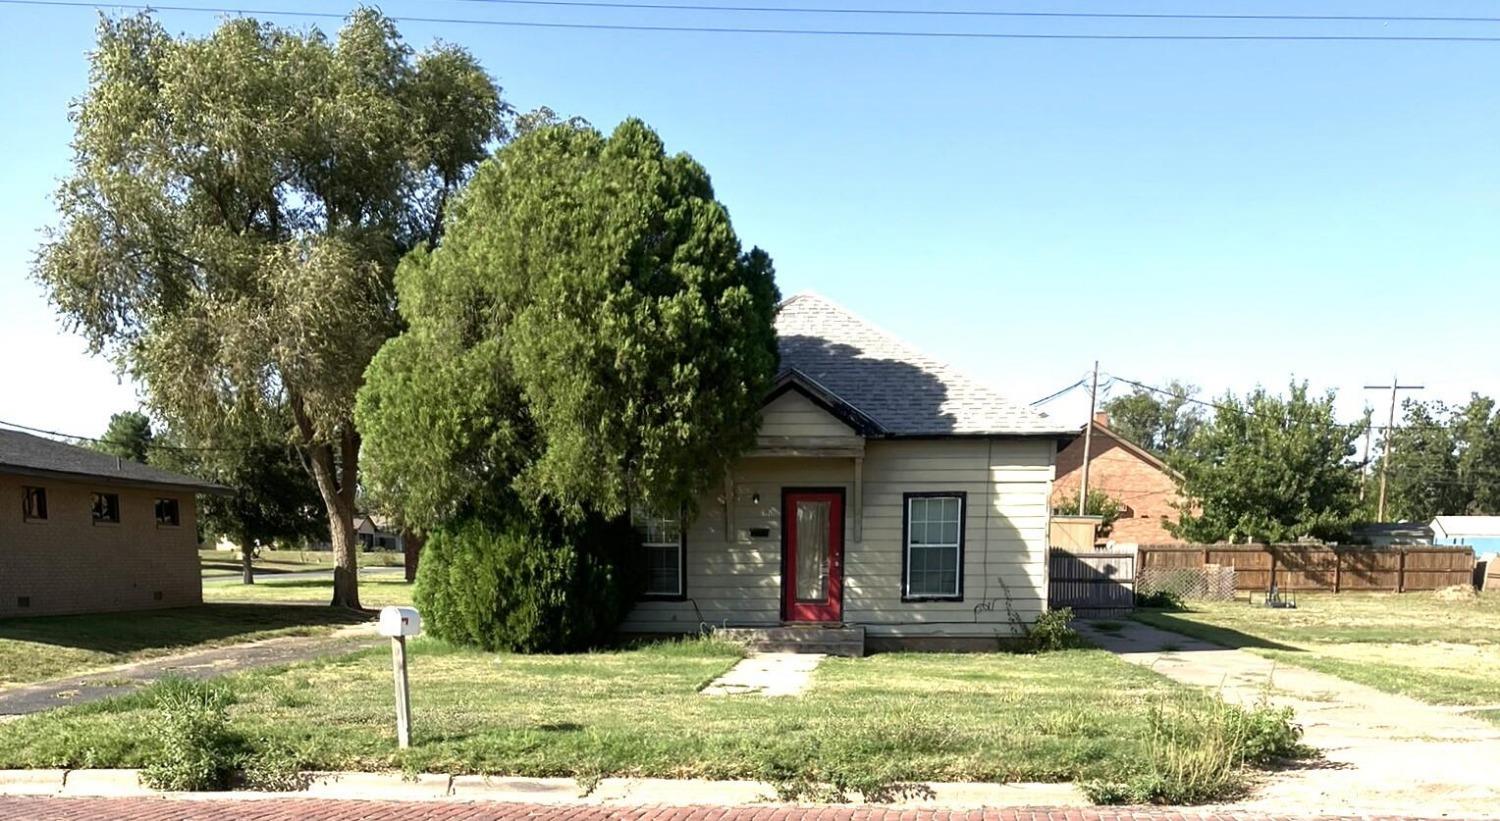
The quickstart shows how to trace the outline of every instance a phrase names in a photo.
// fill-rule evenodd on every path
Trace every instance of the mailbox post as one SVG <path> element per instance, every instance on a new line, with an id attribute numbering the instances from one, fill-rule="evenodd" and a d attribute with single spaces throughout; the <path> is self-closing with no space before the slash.
<path id="1" fill-rule="evenodd" d="M 398 742 L 400 748 L 408 748 L 410 744 L 410 730 L 411 720 L 409 687 L 405 647 L 406 637 L 419 635 L 421 630 L 421 618 L 419 612 L 413 608 L 403 607 L 384 607 L 380 614 L 378 624 L 379 633 L 392 639 L 393 666 Z"/>

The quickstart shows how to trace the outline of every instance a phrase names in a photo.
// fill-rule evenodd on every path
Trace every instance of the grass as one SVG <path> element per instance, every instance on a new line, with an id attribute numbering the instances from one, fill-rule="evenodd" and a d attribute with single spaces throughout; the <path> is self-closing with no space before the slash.
<path id="1" fill-rule="evenodd" d="M 140 612 L 0 619 L 0 687 L 77 674 L 125 663 L 189 650 L 252 641 L 275 636 L 323 634 L 341 626 L 366 620 L 368 616 L 334 609 L 265 604 L 217 604 Z"/>
<path id="2" fill-rule="evenodd" d="M 262 550 L 252 564 L 257 573 L 279 573 L 330 569 L 334 563 L 334 553 L 329 551 Z M 214 549 L 199 550 L 200 564 L 203 573 L 218 575 L 239 573 L 242 569 L 240 553 Z M 401 552 L 385 551 L 360 552 L 358 560 L 361 567 L 387 566 L 392 567 L 404 567 L 404 556 Z"/>
<path id="3" fill-rule="evenodd" d="M 1350 593 L 1299 596 L 1297 609 L 1270 609 L 1239 603 L 1194 603 L 1188 612 L 1136 611 L 1140 621 L 1226 646 L 1242 648 L 1278 660 L 1434 704 L 1459 706 L 1500 704 L 1500 597 L 1456 597 L 1424 592 L 1400 594 Z M 1500 710 L 1485 710 L 1473 714 L 1500 724 Z"/>
<path id="4" fill-rule="evenodd" d="M 1097 650 L 1075 650 L 1037 655 L 884 654 L 862 659 L 829 659 L 817 670 L 811 692 L 796 698 L 707 698 L 696 691 L 741 658 L 737 647 L 709 641 L 654 644 L 634 649 L 567 656 L 494 655 L 420 639 L 410 645 L 415 746 L 400 752 L 394 744 L 389 658 L 384 651 L 367 652 L 273 671 L 255 671 L 225 678 L 235 701 L 229 712 L 238 732 L 290 751 L 303 768 L 497 773 L 594 778 L 606 775 L 780 779 L 794 773 L 835 781 L 979 780 L 986 781 L 1115 779 L 1141 770 L 1152 744 L 1151 705 L 1188 695 L 1186 688 Z M 150 756 L 151 693 L 145 692 L 9 722 L 0 738 L 0 767 L 139 766 Z"/>
<path id="5" fill-rule="evenodd" d="M 236 602 L 326 604 L 332 599 L 332 579 L 271 579 L 258 579 L 254 585 L 244 585 L 237 582 L 205 585 L 203 591 L 205 602 Z M 361 604 L 365 609 L 395 605 L 408 605 L 412 603 L 413 585 L 399 578 L 370 577 L 365 575 L 359 582 Z"/>

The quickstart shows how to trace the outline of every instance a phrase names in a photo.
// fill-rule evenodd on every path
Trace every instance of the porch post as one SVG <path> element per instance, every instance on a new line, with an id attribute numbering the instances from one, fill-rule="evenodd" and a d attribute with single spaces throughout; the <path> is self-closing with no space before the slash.
<path id="1" fill-rule="evenodd" d="M 856 455 L 853 459 L 854 465 L 853 510 L 853 542 L 862 544 L 863 482 L 863 458 Z"/>

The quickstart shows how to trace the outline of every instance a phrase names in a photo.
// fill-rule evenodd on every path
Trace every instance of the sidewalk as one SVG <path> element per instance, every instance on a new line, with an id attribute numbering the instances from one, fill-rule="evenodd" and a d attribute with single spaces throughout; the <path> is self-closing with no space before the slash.
<path id="1" fill-rule="evenodd" d="M 641 807 L 559 806 L 519 803 L 452 803 L 415 805 L 395 802 L 300 799 L 269 799 L 248 801 L 157 799 L 0 798 L 0 821 L 196 821 L 294 821 L 380 821 L 384 819 L 418 819 L 428 821 L 684 821 L 1269 821 L 1273 816 L 1239 813 L 1215 814 L 1164 808 L 1071 808 L 1027 807 L 962 811 L 901 809 L 882 807 L 819 807 L 787 806 L 740 808 L 717 806 L 645 806 Z"/>
<path id="2" fill-rule="evenodd" d="M 1264 699 L 1277 706 L 1290 706 L 1305 729 L 1304 741 L 1323 752 L 1323 760 L 1302 768 L 1273 774 L 1249 801 L 1234 806 L 1249 811 L 1273 812 L 1291 806 L 1313 814 L 1399 813 L 1472 818 L 1500 818 L 1500 727 L 1452 711 L 1341 679 L 1134 622 L 1126 622 L 1117 630 L 1104 631 L 1082 621 L 1078 629 L 1090 642 L 1129 661 L 1186 684 L 1217 690 L 1227 702 L 1253 706 Z"/>
<path id="3" fill-rule="evenodd" d="M 151 659 L 87 674 L 55 679 L 0 691 L 0 723 L 7 718 L 123 695 L 153 683 L 168 675 L 204 679 L 252 668 L 287 664 L 330 655 L 341 655 L 381 644 L 370 623 L 342 628 L 331 635 L 315 637 L 281 637 Z"/>

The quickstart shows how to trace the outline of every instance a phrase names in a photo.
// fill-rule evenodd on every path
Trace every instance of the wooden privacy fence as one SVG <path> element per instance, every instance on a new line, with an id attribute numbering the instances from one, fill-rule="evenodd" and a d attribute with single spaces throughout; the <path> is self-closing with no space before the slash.
<path id="1" fill-rule="evenodd" d="M 1268 591 L 1273 584 L 1281 591 L 1381 591 L 1400 592 L 1436 589 L 1473 582 L 1474 557 L 1472 547 L 1402 547 L 1380 548 L 1298 544 L 1276 545 L 1143 545 L 1138 548 L 1140 570 L 1192 569 L 1215 564 L 1233 568 L 1237 591 Z"/>
<path id="2" fill-rule="evenodd" d="M 1123 614 L 1133 610 L 1136 555 L 1130 552 L 1073 552 L 1055 548 L 1049 550 L 1049 579 L 1048 602 L 1051 609 L 1070 607 L 1077 616 L 1089 617 Z"/>

